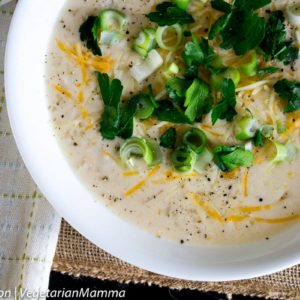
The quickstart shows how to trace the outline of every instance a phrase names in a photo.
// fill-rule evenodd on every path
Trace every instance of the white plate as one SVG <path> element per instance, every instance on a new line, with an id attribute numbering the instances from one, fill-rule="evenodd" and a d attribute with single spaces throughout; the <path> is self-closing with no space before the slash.
<path id="1" fill-rule="evenodd" d="M 5 69 L 5 83 L 9 115 L 11 124 L 18 147 L 29 171 L 43 193 L 62 216 L 75 228 L 91 241 L 106 251 L 119 258 L 144 269 L 158 273 L 179 278 L 194 280 L 219 281 L 249 278 L 274 272 L 291 266 L 300 262 L 300 238 L 298 225 L 267 241 L 263 241 L 247 245 L 222 247 L 194 247 L 160 239 L 153 236 L 133 226 L 119 218 L 106 208 L 100 201 L 96 201 L 91 194 L 79 181 L 67 162 L 54 137 L 47 108 L 46 89 L 44 79 L 44 60 L 52 30 L 64 1 L 60 0 L 19 0 L 12 22 L 6 50 Z"/>

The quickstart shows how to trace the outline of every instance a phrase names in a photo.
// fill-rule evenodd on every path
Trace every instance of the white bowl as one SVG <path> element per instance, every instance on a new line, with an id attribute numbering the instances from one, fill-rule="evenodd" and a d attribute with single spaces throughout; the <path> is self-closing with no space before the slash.
<path id="1" fill-rule="evenodd" d="M 175 242 L 159 239 L 133 226 L 115 215 L 98 200 L 81 184 L 66 160 L 54 137 L 47 108 L 46 88 L 44 80 L 44 60 L 54 24 L 64 3 L 62 0 L 41 1 L 33 0 L 19 0 L 12 22 L 7 45 L 5 63 L 5 85 L 9 115 L 12 128 L 18 147 L 29 171 L 43 193 L 56 209 L 70 224 L 91 241 L 106 251 L 119 258 L 144 269 L 154 272 L 174 277 L 193 280 L 219 281 L 243 279 L 267 274 L 287 268 L 300 262 L 300 245 L 299 224 L 269 240 L 238 246 L 214 247 L 197 247 L 179 244 Z"/>

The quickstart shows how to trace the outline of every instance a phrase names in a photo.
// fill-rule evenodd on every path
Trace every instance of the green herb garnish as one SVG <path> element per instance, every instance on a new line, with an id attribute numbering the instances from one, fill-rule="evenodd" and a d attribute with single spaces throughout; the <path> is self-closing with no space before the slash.
<path id="1" fill-rule="evenodd" d="M 186 96 L 184 106 L 186 108 L 185 113 L 186 117 L 193 123 L 196 120 L 201 120 L 202 116 L 210 111 L 212 106 L 212 98 L 209 87 L 205 82 L 199 79 L 195 79 L 191 85 L 186 92 Z"/>
<path id="2" fill-rule="evenodd" d="M 234 6 L 226 5 L 224 1 L 219 0 L 212 2 L 213 7 L 226 13 L 218 19 L 212 27 L 209 35 L 209 39 L 213 39 L 219 34 L 222 38 L 221 48 L 228 49 L 233 48 L 237 55 L 242 55 L 255 48 L 260 44 L 264 37 L 265 33 L 265 23 L 264 18 L 259 16 L 254 10 L 263 6 L 271 2 L 270 0 L 244 1 L 243 0 L 234 2 Z"/>
<path id="3" fill-rule="evenodd" d="M 185 10 L 180 8 L 176 5 L 170 2 L 164 2 L 156 6 L 156 11 L 148 14 L 145 16 L 151 21 L 156 23 L 160 26 L 179 24 L 189 24 L 194 22 L 194 20 L 192 16 Z"/>
<path id="4" fill-rule="evenodd" d="M 235 87 L 234 83 L 232 79 L 225 78 L 222 82 L 222 88 L 221 92 L 222 96 L 222 100 L 214 106 L 211 117 L 212 117 L 212 121 L 213 125 L 217 122 L 218 119 L 225 119 L 228 121 L 232 121 L 233 118 L 237 113 L 235 109 L 236 101 Z"/>
<path id="5" fill-rule="evenodd" d="M 258 147 L 263 147 L 265 143 L 265 138 L 261 131 L 262 130 L 257 130 L 253 139 L 254 143 L 255 146 Z"/>
<path id="6" fill-rule="evenodd" d="M 161 135 L 160 140 L 160 145 L 165 148 L 169 149 L 173 149 L 175 148 L 177 135 L 176 130 L 176 129 L 172 127 L 168 129 Z"/>
<path id="7" fill-rule="evenodd" d="M 213 149 L 214 156 L 214 161 L 217 166 L 223 171 L 230 171 L 238 167 L 250 167 L 253 163 L 253 161 L 254 157 L 252 152 L 244 149 L 242 146 L 218 146 Z"/>
<path id="8" fill-rule="evenodd" d="M 101 51 L 99 47 L 98 39 L 100 27 L 100 22 L 99 18 L 94 16 L 90 16 L 80 27 L 79 31 L 80 35 L 80 38 L 82 42 L 86 42 L 86 47 L 92 51 L 94 55 L 98 55 L 100 56 L 102 55 Z"/>
<path id="9" fill-rule="evenodd" d="M 161 100 L 163 101 L 158 101 L 159 105 L 154 112 L 159 121 L 164 121 L 174 123 L 191 124 L 193 124 L 192 123 L 188 117 L 187 117 L 179 106 L 167 100 Z"/>
<path id="10" fill-rule="evenodd" d="M 166 89 L 169 96 L 174 102 L 175 103 L 181 105 L 184 100 L 186 91 L 188 88 L 190 84 L 190 81 L 183 79 L 175 77 L 170 79 L 166 82 Z"/>
<path id="11" fill-rule="evenodd" d="M 296 81 L 291 81 L 285 79 L 278 81 L 274 86 L 274 88 L 277 94 L 283 99 L 288 101 L 288 104 L 285 106 L 284 111 L 287 112 L 292 112 L 297 110 L 300 109 L 300 82 Z"/>
<path id="12" fill-rule="evenodd" d="M 263 76 L 275 73 L 281 69 L 277 67 L 266 67 L 264 68 L 260 68 L 257 70 L 257 74 L 261 76 Z"/>
<path id="13" fill-rule="evenodd" d="M 289 64 L 298 58 L 299 49 L 293 46 L 293 40 L 287 40 L 287 35 L 286 28 L 284 23 L 285 19 L 282 11 L 273 11 L 268 21 L 266 28 L 266 33 L 264 38 L 260 45 L 260 47 L 264 52 L 267 59 L 277 59 L 281 61 L 285 64 Z"/>

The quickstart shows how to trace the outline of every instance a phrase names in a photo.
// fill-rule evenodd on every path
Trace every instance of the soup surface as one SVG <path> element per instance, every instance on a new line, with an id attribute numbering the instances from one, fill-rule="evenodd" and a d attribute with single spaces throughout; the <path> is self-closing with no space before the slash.
<path id="1" fill-rule="evenodd" d="M 216 61 L 209 66 L 203 61 L 196 65 L 196 75 L 187 76 L 188 62 L 181 53 L 197 39 L 199 43 L 207 37 L 217 19 L 224 14 L 212 7 L 210 1 L 192 0 L 185 11 L 194 18 L 194 22 L 179 25 L 179 33 L 173 28 L 164 31 L 161 37 L 166 48 L 157 44 L 155 50 L 163 62 L 142 81 L 133 75 L 133 69 L 142 65 L 150 56 L 148 50 L 146 58 L 133 49 L 138 35 L 147 27 L 157 30 L 158 25 L 145 16 L 155 10 L 160 1 L 150 0 L 128 0 L 124 1 L 102 0 L 67 0 L 55 27 L 46 60 L 46 81 L 48 89 L 49 109 L 56 137 L 69 161 L 83 183 L 107 206 L 123 218 L 161 238 L 201 245 L 242 243 L 260 239 L 270 239 L 273 235 L 298 222 L 300 215 L 299 181 L 300 177 L 300 157 L 297 153 L 300 146 L 299 132 L 300 120 L 299 102 L 295 101 L 296 109 L 286 112 L 287 100 L 275 90 L 274 85 L 284 79 L 295 84 L 295 97 L 300 97 L 300 86 L 295 83 L 300 81 L 299 59 L 294 59 L 286 63 L 281 59 L 263 54 L 262 46 L 251 49 L 242 55 L 235 53 L 236 49 L 223 49 L 221 43 L 222 37 L 218 36 L 208 41 Z M 95 72 L 107 73 L 111 79 L 119 79 L 123 88 L 120 105 L 127 105 L 132 96 L 149 93 L 147 86 L 151 85 L 157 103 L 164 100 L 173 101 L 168 82 L 177 77 L 190 86 L 195 82 L 203 82 L 210 91 L 212 102 L 204 107 L 212 106 L 198 118 L 184 122 L 167 120 L 154 113 L 145 119 L 134 116 L 132 136 L 160 143 L 161 137 L 168 129 L 173 128 L 169 133 L 177 133 L 176 145 L 170 141 L 170 149 L 158 145 L 160 156 L 159 163 L 144 161 L 136 150 L 128 150 L 127 162 L 120 157 L 120 147 L 128 140 L 118 136 L 108 139 L 103 137 L 105 106 Z M 106 8 L 118 10 L 125 18 L 125 22 L 113 41 L 97 40 L 102 56 L 87 48 L 87 41 L 80 39 L 79 29 L 89 16 L 97 16 Z M 192 128 L 201 129 L 207 138 L 205 146 L 213 156 L 199 169 L 193 167 L 197 156 L 185 144 L 184 149 L 188 154 L 188 158 L 176 157 L 181 165 L 180 159 L 187 159 L 183 169 L 174 164 L 174 153 L 182 143 L 183 135 Z M 286 1 L 274 1 L 269 5 L 254 11 L 267 23 L 274 11 L 284 11 L 286 39 L 293 39 L 293 48 L 298 49 L 299 28 L 290 24 L 286 14 Z M 232 162 L 234 166 L 218 162 L 216 146 L 233 146 L 246 152 L 251 162 Z M 247 129 L 252 121 L 257 125 L 255 134 L 242 139 L 237 137 L 237 131 L 243 127 L 241 119 L 245 121 Z M 226 102 L 226 92 L 223 88 L 226 83 L 235 85 L 236 103 L 220 105 L 220 101 Z M 238 80 L 233 72 L 227 76 L 223 75 L 229 68 L 238 72 Z M 182 103 L 179 113 L 189 117 Z M 191 136 L 191 143 L 201 143 L 196 136 Z M 213 110 L 218 116 L 216 122 L 212 121 Z M 187 89 L 181 97 L 188 99 Z M 98 35 L 104 37 L 103 30 L 99 29 Z M 214 75 L 222 83 L 213 82 Z M 195 54 L 198 50 L 196 46 L 191 52 Z M 114 15 L 109 17 L 116 22 Z"/>

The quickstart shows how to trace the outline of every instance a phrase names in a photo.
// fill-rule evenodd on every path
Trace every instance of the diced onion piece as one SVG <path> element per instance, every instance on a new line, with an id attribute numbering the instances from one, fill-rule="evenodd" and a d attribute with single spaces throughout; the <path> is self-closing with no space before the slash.
<path id="1" fill-rule="evenodd" d="M 186 10 L 188 7 L 190 3 L 190 0 L 170 0 L 180 8 L 184 10 Z"/>
<path id="2" fill-rule="evenodd" d="M 258 123 L 256 119 L 251 117 L 244 117 L 236 122 L 235 126 L 235 130 L 236 138 L 239 140 L 246 140 L 254 137 L 256 132 L 259 127 Z"/>
<path id="3" fill-rule="evenodd" d="M 203 131 L 197 128 L 192 128 L 192 129 L 185 132 L 183 136 L 183 143 L 191 150 L 197 154 L 201 154 L 206 147 L 207 143 L 207 137 Z"/>
<path id="4" fill-rule="evenodd" d="M 149 52 L 156 47 L 156 42 L 155 35 L 156 31 L 152 28 L 146 28 L 141 32 L 140 32 L 137 38 L 134 42 L 133 49 L 138 53 L 144 58 L 148 55 Z"/>
<path id="5" fill-rule="evenodd" d="M 101 31 L 108 31 L 121 32 L 127 21 L 126 16 L 117 10 L 113 9 L 106 9 L 102 10 L 99 17 L 100 17 L 100 26 Z"/>
<path id="6" fill-rule="evenodd" d="M 149 53 L 147 58 L 143 61 L 141 65 L 136 66 L 132 67 L 130 72 L 133 78 L 139 82 L 141 82 L 147 78 L 152 74 L 163 64 L 163 60 L 159 53 L 155 50 L 154 49 L 149 52 Z"/>
<path id="7" fill-rule="evenodd" d="M 132 167 L 132 168 L 136 167 L 136 160 L 142 158 L 148 166 L 151 166 L 158 163 L 159 159 L 158 160 L 158 156 L 162 156 L 158 153 L 159 149 L 159 148 L 154 146 L 154 143 L 150 142 L 145 139 L 136 137 L 132 137 L 124 142 L 121 147 L 120 149 L 120 153 L 121 159 L 128 167 Z"/>
<path id="8" fill-rule="evenodd" d="M 106 45 L 110 45 L 116 42 L 120 39 L 120 33 L 111 31 L 102 31 L 101 33 L 100 40 L 100 44 Z"/>
<path id="9" fill-rule="evenodd" d="M 175 25 L 158 27 L 156 33 L 156 40 L 159 47 L 166 50 L 171 51 L 173 51 L 177 49 L 181 42 L 182 41 L 183 33 L 182 27 L 178 24 L 173 24 Z M 167 43 L 166 41 L 168 38 L 168 32 L 170 32 L 171 31 L 175 31 L 176 37 L 172 43 Z"/>
<path id="10" fill-rule="evenodd" d="M 199 173 L 202 173 L 207 167 L 209 163 L 211 163 L 213 159 L 213 155 L 211 151 L 206 147 L 205 147 L 201 154 L 198 157 L 196 161 L 194 166 L 194 170 Z"/>
<path id="11" fill-rule="evenodd" d="M 290 24 L 296 26 L 300 26 L 300 4 L 297 4 L 293 5 L 287 5 L 286 12 L 288 20 Z"/>
<path id="12" fill-rule="evenodd" d="M 183 146 L 176 148 L 173 152 L 171 156 L 171 161 L 175 169 L 179 172 L 189 172 L 189 171 L 193 170 L 195 163 L 197 159 L 197 155 L 192 151 L 188 148 L 184 146 Z"/>
<path id="13" fill-rule="evenodd" d="M 255 76 L 257 71 L 258 61 L 257 56 L 255 52 L 251 52 L 249 55 L 249 59 L 250 58 L 248 62 L 241 65 L 240 68 L 241 72 L 248 76 Z"/>
<path id="14" fill-rule="evenodd" d="M 154 111 L 154 106 L 148 95 L 143 95 L 137 105 L 137 109 L 135 115 L 136 118 L 141 120 L 149 118 L 153 113 Z"/>

